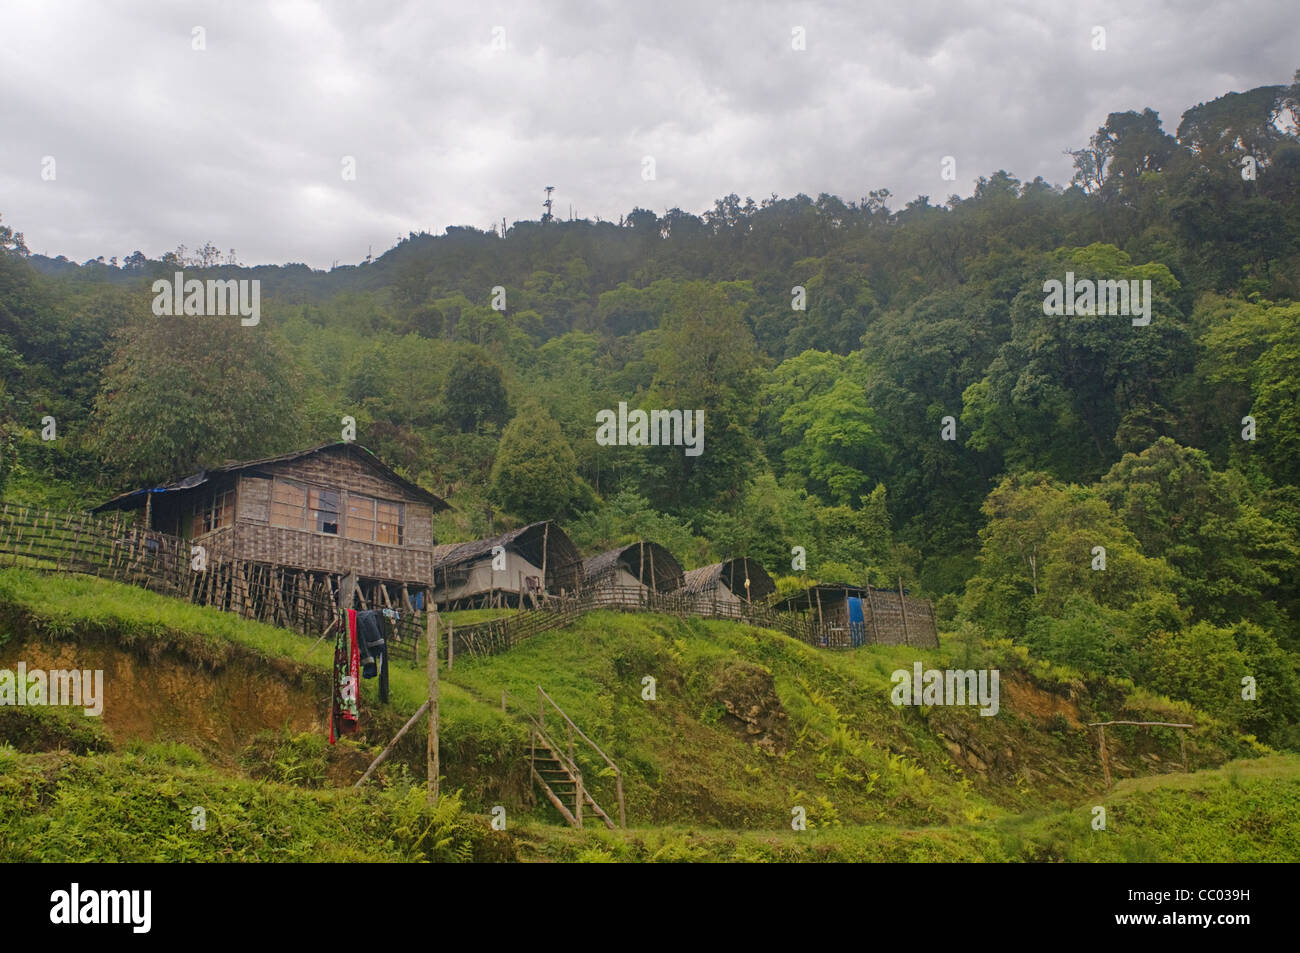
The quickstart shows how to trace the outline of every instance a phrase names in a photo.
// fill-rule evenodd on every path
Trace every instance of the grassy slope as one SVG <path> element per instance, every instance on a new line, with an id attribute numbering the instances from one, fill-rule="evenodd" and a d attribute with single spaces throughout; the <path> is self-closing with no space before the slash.
<path id="1" fill-rule="evenodd" d="M 1035 818 L 1013 817 L 981 824 L 908 830 L 878 825 L 803 831 L 759 832 L 722 831 L 678 826 L 626 831 L 576 830 L 532 823 L 515 832 L 521 859 L 529 861 L 828 861 L 853 862 L 938 861 L 1197 862 L 1294 862 L 1300 859 L 1300 756 L 1274 755 L 1189 774 L 1159 776 L 1123 781 L 1099 803 L 1107 807 L 1107 830 L 1093 830 L 1093 805 L 1054 811 Z"/>
<path id="2" fill-rule="evenodd" d="M 664 859 L 680 857 L 922 859 L 1122 859 L 1184 849 L 1188 856 L 1211 856 L 1219 821 L 1251 831 L 1260 858 L 1278 854 L 1271 832 L 1295 830 L 1295 804 L 1279 786 L 1300 774 L 1294 759 L 1259 762 L 1270 769 L 1232 768 L 1239 787 L 1185 785 L 1202 774 L 1123 782 L 1104 804 L 1113 802 L 1110 836 L 1088 837 L 1087 817 L 1064 806 L 1096 801 L 1097 767 L 1090 735 L 1077 721 L 1124 713 L 1177 714 L 1200 724 L 1190 745 L 1196 767 L 1252 752 L 1203 715 L 1115 684 L 1083 686 L 1072 674 L 1036 665 L 1007 647 L 970 649 L 948 639 L 941 653 L 880 646 L 848 653 L 824 653 L 769 632 L 732 624 L 606 613 L 588 616 L 570 630 L 544 634 L 496 659 L 461 659 L 443 681 L 442 748 L 451 787 L 464 788 L 468 808 L 481 811 L 502 802 L 525 852 L 534 857 Z M 392 803 L 422 763 L 421 731 L 398 751 L 416 770 L 395 765 L 391 794 L 378 791 L 361 800 L 301 787 L 300 760 L 289 771 L 262 748 L 275 770 L 218 771 L 182 747 L 78 755 L 5 753 L 0 769 L 0 855 L 17 858 L 52 833 L 96 857 L 392 858 L 428 855 L 391 824 L 367 827 L 353 811 L 394 814 Z M 292 634 L 112 583 L 0 569 L 0 642 L 7 638 L 78 639 L 95 633 L 141 648 L 164 642 L 207 668 L 236 647 L 322 675 L 330 652 Z M 517 718 L 500 713 L 501 690 L 534 711 L 540 683 L 625 769 L 629 823 L 649 830 L 607 835 L 554 828 L 549 805 L 529 806 L 522 767 L 527 735 Z M 939 668 L 998 664 L 1003 672 L 1003 713 L 983 719 L 974 710 L 897 708 L 888 703 L 889 673 L 918 659 Z M 392 669 L 393 704 L 378 714 L 370 741 L 378 745 L 424 698 L 423 672 L 398 665 Z M 216 847 L 174 830 L 179 802 L 218 805 L 215 814 L 236 819 Z M 1117 773 L 1140 773 L 1177 750 L 1176 739 L 1116 738 Z M 113 824 L 139 835 L 92 845 L 97 816 L 114 816 L 116 800 L 138 804 Z M 74 751 L 104 750 L 85 724 L 45 732 Z M 612 807 L 611 782 L 589 761 L 583 771 L 603 803 Z M 460 837 L 462 856 L 484 853 L 479 825 Z M 790 807 L 805 806 L 811 830 L 789 831 Z M 1193 837 L 1199 803 L 1214 808 L 1203 838 Z M 366 833 L 332 844 L 330 832 L 351 825 Z M 642 678 L 656 678 L 657 699 L 642 700 Z M 151 790 L 180 791 L 155 804 Z M 1135 840 L 1129 826 L 1136 817 L 1144 831 Z M 169 829 L 171 842 L 147 834 Z"/>
<path id="3" fill-rule="evenodd" d="M 997 665 L 1002 673 L 1002 712 L 985 718 L 971 708 L 898 708 L 890 703 L 891 673 L 920 660 L 928 667 L 968 667 L 963 645 L 952 643 L 938 652 L 880 645 L 845 653 L 825 652 L 770 632 L 730 623 L 602 613 L 589 615 L 564 632 L 546 633 L 500 656 L 459 666 L 450 679 L 483 699 L 498 700 L 503 688 L 534 712 L 539 684 L 623 767 L 630 823 L 694 822 L 725 827 L 783 829 L 798 804 L 817 825 L 883 823 L 909 825 L 967 823 L 1054 803 L 1070 803 L 1101 784 L 1093 736 L 1081 722 L 1124 715 L 1171 721 L 1171 712 L 1200 724 L 1189 743 L 1194 764 L 1213 764 L 1252 753 L 1251 746 L 1189 709 L 1112 683 L 1085 686 L 1070 673 L 1034 664 L 1010 647 L 988 650 L 994 657 L 970 659 L 969 666 Z M 1177 736 L 1166 734 L 1113 740 L 1115 774 L 1140 773 L 1177 758 Z M 611 785 L 591 758 L 583 771 L 604 806 L 613 804 Z M 643 678 L 654 677 L 657 700 L 643 700 Z"/>
<path id="4" fill-rule="evenodd" d="M 444 798 L 436 809 L 427 809 L 419 789 L 310 790 L 218 772 L 204 765 L 200 756 L 183 745 L 149 745 L 118 753 L 78 756 L 63 752 L 19 754 L 0 745 L 0 861 L 304 861 L 479 860 L 512 859 L 515 853 L 509 840 L 463 812 L 457 798 Z M 202 829 L 195 830 L 196 807 L 204 810 Z"/>

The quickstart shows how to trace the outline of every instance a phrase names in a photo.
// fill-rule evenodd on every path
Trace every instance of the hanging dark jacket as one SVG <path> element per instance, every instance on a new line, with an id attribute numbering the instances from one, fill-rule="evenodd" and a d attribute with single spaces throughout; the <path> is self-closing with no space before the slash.
<path id="1" fill-rule="evenodd" d="M 385 630 L 382 612 L 378 610 L 357 611 L 357 631 L 362 667 L 362 678 L 370 678 L 379 677 L 379 701 L 387 704 L 389 695 L 388 656 L 384 634 Z"/>

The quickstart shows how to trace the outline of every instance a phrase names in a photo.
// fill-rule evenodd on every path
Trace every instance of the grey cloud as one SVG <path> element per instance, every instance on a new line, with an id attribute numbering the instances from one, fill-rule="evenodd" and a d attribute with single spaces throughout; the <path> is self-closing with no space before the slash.
<path id="1" fill-rule="evenodd" d="M 1288 81 L 1297 65 L 1289 0 L 1253 0 L 1231 5 L 1155 2 L 1135 11 L 1130 3 L 834 2 L 493 3 L 455 6 L 411 1 L 382 4 L 293 2 L 266 7 L 230 3 L 105 5 L 87 3 L 0 6 L 0 55 L 9 84 L 0 106 L 0 213 L 40 252 L 81 259 L 213 242 L 250 262 L 352 262 L 410 232 L 538 217 L 544 185 L 556 185 L 557 213 L 615 219 L 635 206 L 703 211 L 719 196 L 832 192 L 849 201 L 886 186 L 899 206 L 922 192 L 938 203 L 998 169 L 1065 184 L 1072 170 L 1063 149 L 1084 144 L 1110 111 L 1153 107 L 1172 133 L 1183 109 L 1231 90 Z M 938 164 L 946 154 L 957 158 L 958 181 L 941 181 Z M 58 160 L 58 181 L 41 181 L 40 161 L 47 154 Z M 641 156 L 655 155 L 658 180 L 641 180 Z M 1106 27 L 1108 50 L 1090 50 L 1090 30 Z M 341 180 L 340 160 L 356 157 L 357 181 Z M 806 29 L 807 50 L 790 49 L 793 26 Z M 191 50 L 193 26 L 206 28 L 206 51 Z M 491 50 L 493 27 L 505 28 L 506 50 Z"/>

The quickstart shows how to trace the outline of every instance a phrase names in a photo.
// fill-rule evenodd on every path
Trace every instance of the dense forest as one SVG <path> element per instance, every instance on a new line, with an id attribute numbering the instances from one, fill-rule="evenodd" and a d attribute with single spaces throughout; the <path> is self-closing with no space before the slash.
<path id="1" fill-rule="evenodd" d="M 1300 72 L 1293 83 L 1228 94 L 1186 110 L 1172 135 L 1153 110 L 1111 113 L 1089 142 L 1072 152 L 1075 174 L 1068 187 L 997 171 L 979 180 L 972 197 L 898 202 L 884 189 L 860 197 L 720 198 L 708 212 L 630 210 L 619 222 L 528 220 L 496 232 L 456 227 L 412 235 L 376 259 L 323 272 L 300 265 L 243 267 L 211 243 L 150 259 L 140 252 L 78 263 L 29 254 L 17 222 L 0 222 L 0 475 L 6 499 L 82 509 L 130 487 L 175 478 L 224 461 L 268 455 L 339 439 L 344 415 L 356 418 L 357 441 L 455 506 L 438 520 L 439 539 L 452 542 L 543 517 L 558 517 L 586 552 L 644 536 L 668 546 L 688 567 L 743 553 L 790 577 L 793 547 L 805 547 L 808 578 L 908 586 L 936 598 L 943 624 L 1022 644 L 1033 654 L 1186 700 L 1271 745 L 1300 749 Z M 151 284 L 183 268 L 187 277 L 261 280 L 261 322 L 250 328 L 234 317 L 155 317 Z M 597 443 L 596 414 L 629 407 L 705 410 L 705 451 Z M 1151 322 L 1141 327 L 1116 314 L 1044 315 L 1044 282 L 1078 280 L 1150 282 Z"/>

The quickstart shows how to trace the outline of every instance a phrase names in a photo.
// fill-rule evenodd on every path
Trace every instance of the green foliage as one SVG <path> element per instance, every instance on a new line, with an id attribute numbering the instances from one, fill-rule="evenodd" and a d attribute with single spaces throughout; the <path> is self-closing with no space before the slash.
<path id="1" fill-rule="evenodd" d="M 1165 562 L 1142 555 L 1132 534 L 1123 526 L 1093 489 L 1056 484 L 1043 475 L 1030 473 L 1019 477 L 1007 477 L 989 496 L 983 509 L 990 521 L 982 532 L 978 574 L 968 583 L 965 604 L 971 618 L 987 627 L 1019 637 L 1032 614 L 1059 615 L 1068 598 L 1080 592 L 1101 606 L 1124 610 L 1149 592 L 1169 587 L 1176 576 Z M 1096 547 L 1105 549 L 1106 569 L 1093 569 L 1099 558 Z"/>
<path id="2" fill-rule="evenodd" d="M 1300 785 L 1296 784 L 1300 763 L 1295 756 L 1276 756 L 1247 762 L 1233 762 L 1219 770 L 1121 781 L 1107 799 L 1106 831 L 1093 830 L 1091 807 L 1055 812 L 1044 817 L 1011 821 L 1002 826 L 1007 859 L 1034 862 L 1066 862 L 1171 861 L 1210 863 L 1241 862 L 1294 862 L 1296 837 L 1300 835 Z"/>
<path id="3" fill-rule="evenodd" d="M 576 459 L 558 424 L 541 407 L 529 406 L 512 421 L 503 435 L 501 447 L 492 468 L 489 498 L 504 510 L 528 522 L 565 515 L 579 502 L 592 497 L 576 474 Z"/>
<path id="4" fill-rule="evenodd" d="M 1246 618 L 1277 621 L 1278 613 L 1267 597 L 1285 574 L 1300 562 L 1300 548 L 1293 532 L 1263 515 L 1257 495 L 1238 471 L 1213 471 L 1205 454 L 1183 447 L 1164 437 L 1138 455 L 1126 454 L 1102 479 L 1099 491 L 1119 517 L 1134 533 L 1146 554 L 1162 557 L 1179 573 L 1175 588 L 1180 600 L 1199 616 L 1215 622 Z"/>
<path id="5" fill-rule="evenodd" d="M 567 530 L 577 545 L 589 552 L 602 552 L 620 545 L 644 539 L 651 540 L 664 546 L 688 568 L 708 562 L 711 554 L 707 540 L 696 537 L 685 521 L 662 513 L 652 507 L 648 499 L 631 490 L 623 490 L 604 501 L 602 505 L 583 512 L 567 526 Z"/>
<path id="6" fill-rule="evenodd" d="M 328 744 L 326 739 L 318 733 L 312 733 L 287 736 L 283 733 L 261 732 L 241 755 L 241 762 L 245 770 L 251 777 L 269 779 L 286 785 L 310 787 L 321 787 L 325 781 L 328 768 Z"/>
<path id="7" fill-rule="evenodd" d="M 175 478 L 229 459 L 252 458 L 290 449 L 300 440 L 298 373 L 291 353 L 267 321 L 251 329 L 230 318 L 164 317 L 135 321 L 118 334 L 113 360 L 104 370 L 103 387 L 96 401 L 94 445 L 106 461 L 134 482 Z"/>
<path id="8" fill-rule="evenodd" d="M 486 425 L 503 426 L 508 416 L 507 396 L 500 367 L 478 349 L 472 349 L 458 356 L 448 372 L 444 389 L 443 401 L 449 420 L 463 432 L 476 431 Z"/>
<path id="9" fill-rule="evenodd" d="M 7 862 L 178 862 L 253 861 L 308 862 L 407 861 L 459 862 L 509 858 L 510 850 L 483 822 L 464 813 L 458 793 L 443 797 L 435 808 L 426 807 L 422 788 L 308 791 L 265 781 L 250 781 L 225 775 L 171 749 L 144 746 L 129 753 L 80 757 L 68 754 L 18 755 L 0 746 L 0 858 Z M 195 808 L 202 808 L 202 823 L 197 830 Z"/>
<path id="10" fill-rule="evenodd" d="M 1026 842 L 1010 813 L 1063 796 L 1075 798 L 1095 782 L 1095 746 L 1060 718 L 1039 720 L 1025 707 L 1013 720 L 980 718 L 975 712 L 899 710 L 888 703 L 891 672 L 920 660 L 928 666 L 989 665 L 1040 703 L 1070 695 L 1079 706 L 1112 704 L 1148 717 L 1203 722 L 1200 711 L 1041 665 L 1006 647 L 950 644 L 936 653 L 879 645 L 848 653 L 826 653 L 773 633 L 733 624 L 601 612 L 562 632 L 543 633 L 505 653 L 445 672 L 442 689 L 444 765 L 470 783 L 429 810 L 419 778 L 398 755 L 386 780 L 358 791 L 325 787 L 327 747 L 319 734 L 262 733 L 240 753 L 241 774 L 214 766 L 190 744 L 129 741 L 122 750 L 86 757 L 58 751 L 68 731 L 36 739 L 22 755 L 0 744 L 0 857 L 9 860 L 109 861 L 306 860 L 511 860 L 519 847 L 542 857 L 587 860 L 813 859 L 1002 859 L 1018 855 Z M 217 677 L 238 642 L 268 653 L 284 676 L 306 642 L 299 637 L 116 584 L 8 569 L 0 573 L 0 619 L 25 618 L 24 630 L 44 639 L 150 641 L 150 649 L 190 655 L 196 680 Z M 555 826 L 545 803 L 529 810 L 511 779 L 513 767 L 526 763 L 526 742 L 518 721 L 498 708 L 502 689 L 529 711 L 540 683 L 622 766 L 632 832 L 573 831 Z M 1017 761 L 1054 764 L 1067 783 L 1031 790 L 1009 778 L 968 775 L 954 764 L 942 739 L 958 737 L 995 752 L 1014 745 Z M 379 734 L 384 740 L 422 699 L 423 672 L 398 664 L 392 670 L 395 712 Z M 1210 723 L 1195 733 L 1196 756 L 1214 763 L 1242 746 Z M 613 804 L 612 777 L 590 753 L 578 755 L 583 772 L 600 803 Z M 512 834 L 493 833 L 461 805 L 489 806 L 508 804 Z M 1270 664 L 1260 631 L 1240 630 L 1240 656 Z M 788 829 L 791 802 L 806 807 L 811 828 L 795 836 Z M 640 699 L 641 676 L 654 672 L 660 691 L 654 704 Z M 1175 758 L 1176 739 L 1156 740 L 1162 759 Z M 207 830 L 191 826 L 195 805 L 206 810 Z M 1293 674 L 1260 686 L 1270 696 Z M 1290 823 L 1279 802 L 1274 822 Z M 695 834 L 672 826 L 689 821 Z"/>
<path id="11" fill-rule="evenodd" d="M 702 504 L 732 497 L 753 467 L 755 404 L 760 380 L 757 351 L 750 331 L 744 320 L 743 289 L 732 284 L 695 282 L 678 289 L 662 324 L 652 356 L 657 368 L 648 396 L 650 407 L 705 411 L 704 450 L 699 456 L 687 456 L 680 447 L 627 448 L 645 453 L 643 484 L 651 498 L 662 506 L 667 500 L 690 499 Z"/>

